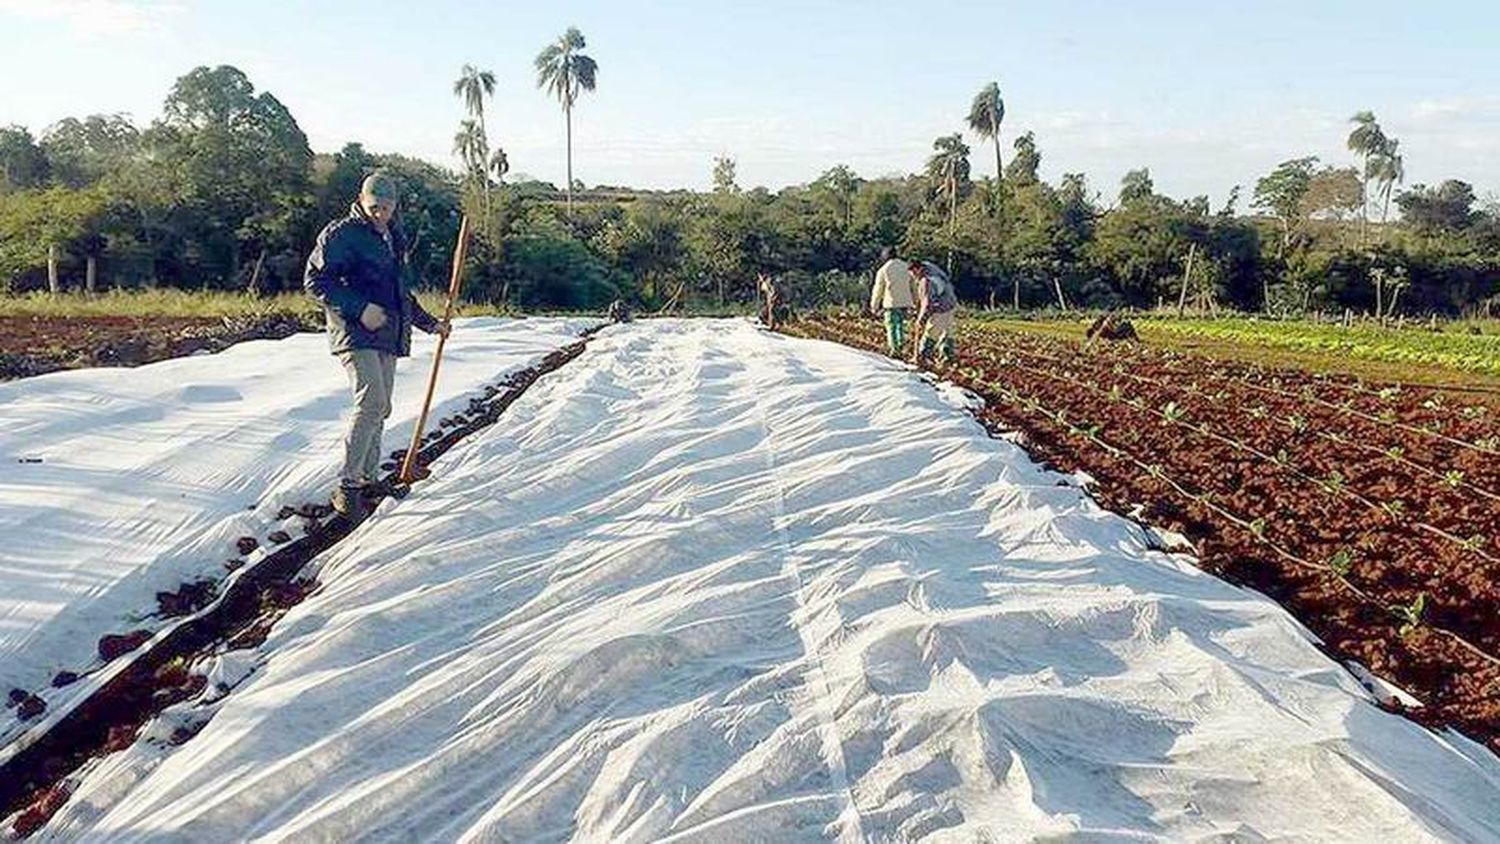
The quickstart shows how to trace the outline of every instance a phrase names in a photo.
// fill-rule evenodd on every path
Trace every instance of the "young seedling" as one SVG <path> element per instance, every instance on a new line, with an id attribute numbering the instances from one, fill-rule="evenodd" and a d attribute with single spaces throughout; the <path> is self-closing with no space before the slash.
<path id="1" fill-rule="evenodd" d="M 1325 479 L 1321 483 L 1325 490 L 1332 494 L 1336 494 L 1342 492 L 1345 487 L 1345 479 L 1342 473 L 1335 470 Z"/>
<path id="2" fill-rule="evenodd" d="M 1347 548 L 1341 548 L 1328 559 L 1328 566 L 1341 578 L 1346 578 L 1352 571 L 1355 559 L 1353 550 Z"/>
<path id="3" fill-rule="evenodd" d="M 1421 592 L 1410 605 L 1397 605 L 1391 609 L 1401 621 L 1402 625 L 1399 629 L 1399 635 L 1405 637 L 1416 631 L 1422 624 L 1427 602 L 1427 593 Z"/>

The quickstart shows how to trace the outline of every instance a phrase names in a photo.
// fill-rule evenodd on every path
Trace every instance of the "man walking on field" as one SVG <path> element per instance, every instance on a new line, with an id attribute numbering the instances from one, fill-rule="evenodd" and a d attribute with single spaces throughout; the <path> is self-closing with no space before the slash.
<path id="1" fill-rule="evenodd" d="M 348 519 L 363 517 L 376 490 L 384 421 L 390 414 L 396 359 L 410 354 L 412 325 L 430 334 L 447 334 L 450 327 L 423 310 L 407 284 L 405 260 L 406 241 L 397 217 L 399 190 L 393 178 L 379 172 L 366 177 L 348 215 L 329 223 L 318 237 L 305 269 L 304 287 L 325 309 L 331 351 L 345 368 L 353 393 L 354 407 L 344 442 L 344 459 L 340 482 L 332 497 L 333 508 Z"/>
<path id="2" fill-rule="evenodd" d="M 956 345 L 954 337 L 955 318 L 958 301 L 951 281 L 943 270 L 932 262 L 912 261 L 908 267 L 915 280 L 918 302 L 917 331 L 918 337 L 912 360 L 919 365 L 929 359 L 935 347 L 944 361 L 952 363 L 956 358 Z"/>
<path id="3" fill-rule="evenodd" d="M 905 322 L 907 314 L 914 306 L 913 280 L 908 270 L 907 263 L 896 258 L 893 248 L 887 247 L 882 250 L 882 264 L 876 272 L 870 300 L 870 311 L 883 311 L 888 350 L 891 355 L 898 355 L 905 344 Z"/>

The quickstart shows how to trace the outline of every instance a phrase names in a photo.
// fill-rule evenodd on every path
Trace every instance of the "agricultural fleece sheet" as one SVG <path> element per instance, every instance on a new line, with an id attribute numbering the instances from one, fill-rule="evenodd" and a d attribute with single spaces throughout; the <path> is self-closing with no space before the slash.
<path id="1" fill-rule="evenodd" d="M 53 705 L 88 688 L 48 689 L 48 681 L 60 670 L 79 672 L 99 664 L 95 646 L 101 635 L 154 626 L 155 593 L 200 577 L 221 575 L 240 535 L 266 536 L 280 507 L 327 499 L 342 462 L 342 437 L 351 400 L 348 380 L 322 334 L 306 333 L 281 340 L 244 342 L 218 354 L 193 356 L 130 369 L 94 369 L 57 373 L 0 384 L 0 658 L 0 692 L 13 687 L 42 692 Z M 569 343 L 596 321 L 486 318 L 459 320 L 446 349 L 433 420 L 462 407 L 467 395 Z M 405 448 L 424 394 L 436 338 L 417 334 L 412 357 L 400 362 L 384 448 Z M 7 711 L 0 721 L 0 746 L 23 726 Z"/>
<path id="2" fill-rule="evenodd" d="M 1064 477 L 1037 467 L 1017 445 L 992 438 L 958 406 L 963 400 L 890 361 L 838 346 L 768 334 L 743 321 L 658 321 L 605 329 L 579 359 L 535 384 L 499 422 L 449 452 L 413 497 L 387 503 L 349 539 L 314 562 L 323 588 L 283 619 L 259 649 L 224 654 L 213 668 L 217 701 L 172 708 L 151 735 L 208 722 L 180 748 L 152 738 L 94 765 L 44 835 L 100 841 L 806 841 L 1110 839 L 1375 841 L 1500 840 L 1500 766 L 1474 744 L 1387 713 L 1278 606 L 1151 548 L 1138 526 L 1102 510 Z M 238 392 L 302 395 L 300 377 L 238 379 Z M 253 466 L 277 434 L 255 428 L 256 456 L 205 456 Z M 173 403 L 204 392 L 177 378 Z M 128 454 L 135 445 L 96 443 L 97 450 Z"/>

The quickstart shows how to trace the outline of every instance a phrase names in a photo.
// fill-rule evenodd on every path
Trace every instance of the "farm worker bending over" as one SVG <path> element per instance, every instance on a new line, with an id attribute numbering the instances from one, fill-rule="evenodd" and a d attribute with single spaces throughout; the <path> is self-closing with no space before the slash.
<path id="1" fill-rule="evenodd" d="M 306 265 L 304 289 L 325 308 L 331 350 L 347 373 L 352 388 L 354 408 L 344 442 L 344 459 L 340 483 L 331 496 L 335 511 L 351 519 L 363 517 L 376 490 L 384 421 L 390 414 L 396 359 L 409 355 L 413 324 L 430 334 L 447 334 L 450 326 L 424 311 L 407 285 L 405 259 L 406 240 L 397 216 L 399 193 L 396 182 L 388 175 L 377 172 L 366 177 L 348 215 L 329 223 L 321 232 Z"/>
<path id="2" fill-rule="evenodd" d="M 889 354 L 898 355 L 905 344 L 905 317 L 914 305 L 913 281 L 905 262 L 896 258 L 893 248 L 887 247 L 882 252 L 883 263 L 876 272 L 870 300 L 870 311 L 883 311 Z"/>
<path id="3" fill-rule="evenodd" d="M 913 356 L 914 362 L 921 364 L 929 358 L 934 347 L 938 348 L 944 362 L 951 362 L 956 359 L 954 332 L 955 313 L 958 303 L 953 285 L 942 269 L 930 262 L 912 261 L 908 267 L 916 281 L 919 307 L 917 319 L 917 331 L 919 342 Z"/>

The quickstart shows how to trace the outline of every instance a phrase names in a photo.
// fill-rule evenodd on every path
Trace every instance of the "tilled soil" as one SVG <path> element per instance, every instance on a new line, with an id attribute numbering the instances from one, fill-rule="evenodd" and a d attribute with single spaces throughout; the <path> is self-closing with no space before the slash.
<path id="1" fill-rule="evenodd" d="M 1430 390 L 1229 362 L 1131 344 L 1107 344 L 1088 349 L 1066 340 L 977 328 L 965 335 L 959 361 L 937 371 L 987 400 L 978 418 L 994 431 L 1022 431 L 1028 452 L 1063 471 L 1085 471 L 1096 480 L 1095 495 L 1104 505 L 1189 537 L 1201 567 L 1270 595 L 1318 635 L 1332 656 L 1360 662 L 1416 695 L 1425 704 L 1406 713 L 1428 725 L 1455 727 L 1500 753 L 1500 458 L 1500 417 L 1481 403 L 1464 403 Z M 879 327 L 867 320 L 836 318 L 805 321 L 789 332 L 880 351 L 885 343 Z"/>
<path id="2" fill-rule="evenodd" d="M 80 316 L 0 316 L 0 381 L 33 376 L 60 370 L 101 366 L 134 366 L 203 351 L 219 351 L 236 343 L 253 339 L 279 339 L 301 331 L 321 330 L 321 322 L 308 314 L 286 312 L 236 317 Z"/>

